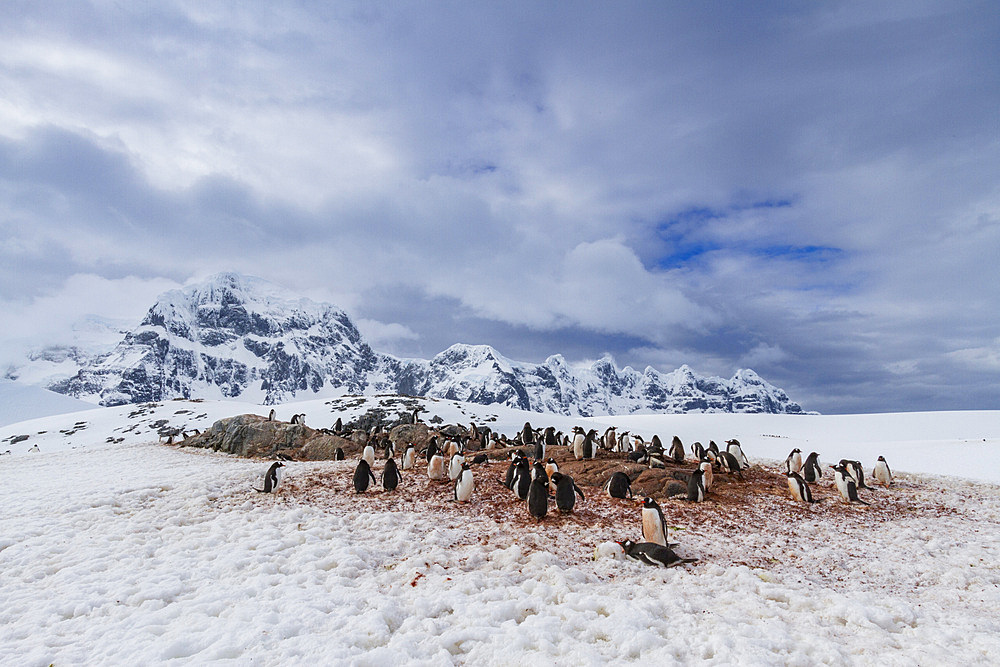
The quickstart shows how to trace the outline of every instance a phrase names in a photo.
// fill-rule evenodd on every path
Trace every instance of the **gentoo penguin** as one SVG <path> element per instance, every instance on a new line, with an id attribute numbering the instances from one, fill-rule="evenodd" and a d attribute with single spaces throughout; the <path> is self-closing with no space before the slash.
<path id="1" fill-rule="evenodd" d="M 431 438 L 426 449 L 426 459 L 429 463 L 431 459 L 438 452 L 437 435 L 431 437 Z"/>
<path id="2" fill-rule="evenodd" d="M 378 483 L 369 465 L 365 459 L 361 459 L 358 464 L 353 477 L 353 483 L 356 493 L 362 493 L 367 490 L 369 483 L 369 477 L 372 483 Z"/>
<path id="3" fill-rule="evenodd" d="M 547 461 L 545 465 L 545 469 L 546 473 L 550 480 L 553 474 L 559 470 L 558 465 L 554 458 L 550 457 Z"/>
<path id="4" fill-rule="evenodd" d="M 739 459 L 732 453 L 728 451 L 719 453 L 719 461 L 722 469 L 730 473 L 736 473 L 742 480 L 742 468 Z"/>
<path id="5" fill-rule="evenodd" d="M 465 462 L 465 458 L 462 454 L 454 453 L 451 458 L 448 467 L 448 476 L 449 480 L 454 481 L 457 479 L 461 472 L 462 466 Z"/>
<path id="6" fill-rule="evenodd" d="M 276 455 L 279 460 L 290 462 L 295 460 L 290 456 L 286 454 L 278 452 Z"/>
<path id="7" fill-rule="evenodd" d="M 555 428 L 550 426 L 545 429 L 543 436 L 546 448 L 554 447 L 558 445 L 559 441 L 556 435 Z"/>
<path id="8" fill-rule="evenodd" d="M 596 457 L 596 453 L 598 446 L 596 440 L 597 436 L 596 429 L 591 429 L 586 433 L 582 448 L 583 450 L 583 459 L 592 459 Z"/>
<path id="9" fill-rule="evenodd" d="M 699 463 L 699 468 L 702 472 L 702 477 L 705 490 L 706 493 L 711 490 L 714 480 L 714 474 L 711 462 L 706 460 Z"/>
<path id="10" fill-rule="evenodd" d="M 805 482 L 816 483 L 822 476 L 822 470 L 818 458 L 818 453 L 812 451 L 806 459 L 803 465 L 802 474 Z"/>
<path id="11" fill-rule="evenodd" d="M 436 452 L 429 461 L 427 470 L 429 479 L 434 480 L 442 480 L 446 478 L 446 466 L 444 457 L 442 453 Z"/>
<path id="12" fill-rule="evenodd" d="M 530 482 L 529 489 L 527 495 L 527 503 L 529 514 L 540 521 L 544 518 L 547 512 L 548 492 L 548 485 L 547 480 L 535 479 Z"/>
<path id="13" fill-rule="evenodd" d="M 512 454 L 511 461 L 506 472 L 504 484 L 508 489 L 513 489 L 513 484 L 519 461 L 521 457 L 516 454 Z"/>
<path id="14" fill-rule="evenodd" d="M 527 500 L 530 487 L 533 480 L 531 478 L 531 469 L 526 458 L 520 457 L 515 465 L 514 476 L 511 488 L 519 500 Z"/>
<path id="15" fill-rule="evenodd" d="M 653 566 L 672 567 L 677 565 L 696 562 L 696 558 L 680 558 L 668 547 L 649 542 L 635 543 L 630 540 L 626 540 L 618 542 L 627 556 Z"/>
<path id="16" fill-rule="evenodd" d="M 461 471 L 455 481 L 454 490 L 454 499 L 459 502 L 469 502 L 474 489 L 474 483 L 473 474 L 468 463 L 463 462 L 461 465 Z"/>
<path id="17" fill-rule="evenodd" d="M 344 451 L 342 447 L 336 447 L 334 459 L 338 461 L 345 460 L 345 455 Z"/>
<path id="18" fill-rule="evenodd" d="M 749 468 L 750 465 L 748 460 L 741 448 L 739 441 L 735 439 L 727 441 L 727 451 L 736 457 L 740 463 L 742 469 Z"/>
<path id="19" fill-rule="evenodd" d="M 572 512 L 575 502 L 575 496 L 579 495 L 581 500 L 585 500 L 585 496 L 570 476 L 557 472 L 552 476 L 552 481 L 556 486 L 556 505 L 560 512 L 567 513 Z"/>
<path id="20" fill-rule="evenodd" d="M 692 472 L 687 487 L 687 500 L 693 502 L 703 502 L 705 495 L 705 489 L 702 470 L 699 468 Z"/>
<path id="21" fill-rule="evenodd" d="M 880 455 L 873 470 L 872 477 L 880 484 L 886 487 L 891 485 L 893 480 L 891 471 L 884 457 Z"/>
<path id="22" fill-rule="evenodd" d="M 613 426 L 607 428 L 602 438 L 602 446 L 609 451 L 614 451 L 617 445 L 617 441 L 616 428 Z"/>
<path id="23" fill-rule="evenodd" d="M 333 430 L 335 433 L 339 433 L 343 432 L 343 425 L 342 418 L 338 417 L 334 425 Z"/>
<path id="24" fill-rule="evenodd" d="M 537 461 L 545 461 L 546 445 L 545 437 L 539 437 L 535 441 L 533 449 L 533 458 Z"/>
<path id="25" fill-rule="evenodd" d="M 660 507 L 653 498 L 647 496 L 643 499 L 642 512 L 642 530 L 645 541 L 655 543 L 663 546 L 667 546 L 667 535 L 668 527 Z"/>
<path id="26" fill-rule="evenodd" d="M 800 474 L 794 471 L 787 471 L 786 473 L 788 487 L 791 494 L 792 498 L 801 502 L 812 503 L 816 502 L 813 497 L 810 488 Z"/>
<path id="27" fill-rule="evenodd" d="M 870 489 L 865 483 L 863 466 L 859 461 L 842 459 L 839 463 L 847 468 L 848 472 L 854 479 L 858 489 Z"/>
<path id="28" fill-rule="evenodd" d="M 540 460 L 536 460 L 532 466 L 531 471 L 531 479 L 541 478 L 547 485 L 549 483 L 549 477 L 545 466 Z"/>
<path id="29" fill-rule="evenodd" d="M 785 459 L 784 463 L 785 473 L 792 472 L 799 473 L 802 468 L 802 461 L 801 450 L 798 448 L 794 448 Z"/>
<path id="30" fill-rule="evenodd" d="M 471 464 L 483 464 L 488 462 L 488 455 L 484 453 L 474 455 L 471 461 Z"/>
<path id="31" fill-rule="evenodd" d="M 272 408 L 269 413 L 269 415 L 267 419 L 267 421 L 274 421 L 275 417 L 275 409 Z"/>
<path id="32" fill-rule="evenodd" d="M 610 497 L 622 499 L 629 498 L 633 496 L 630 484 L 630 477 L 624 472 L 619 471 L 614 473 L 603 488 Z"/>
<path id="33" fill-rule="evenodd" d="M 383 488 L 389 491 L 395 490 L 401 480 L 401 475 L 393 457 L 386 460 L 382 476 L 382 482 Z"/>
<path id="34" fill-rule="evenodd" d="M 586 439 L 586 436 L 582 428 L 574 425 L 573 430 L 574 435 L 572 443 L 574 458 L 578 460 L 584 458 L 584 443 Z"/>
<path id="35" fill-rule="evenodd" d="M 700 461 L 705 458 L 705 448 L 700 442 L 696 441 L 691 445 L 691 449 L 692 455 L 696 460 Z"/>
<path id="36" fill-rule="evenodd" d="M 375 457 L 375 453 L 373 445 L 366 445 L 363 451 L 362 458 L 368 465 L 370 469 L 374 467 Z"/>
<path id="37" fill-rule="evenodd" d="M 276 492 L 280 483 L 281 477 L 281 469 L 285 465 L 279 461 L 273 463 L 266 472 L 264 476 L 263 489 L 254 489 L 262 493 L 269 493 Z"/>
<path id="38" fill-rule="evenodd" d="M 404 451 L 402 459 L 402 470 L 408 470 L 413 469 L 415 465 L 416 451 L 415 447 L 412 443 L 408 443 Z"/>
<path id="39" fill-rule="evenodd" d="M 711 439 L 706 451 L 712 454 L 716 459 L 720 452 L 718 445 L 714 442 L 715 441 Z"/>
<path id="40" fill-rule="evenodd" d="M 658 435 L 654 434 L 651 439 L 650 444 L 645 447 L 649 450 L 655 454 L 662 454 L 664 450 L 660 439 Z"/>
<path id="41" fill-rule="evenodd" d="M 845 466 L 843 464 L 836 466 L 829 466 L 835 470 L 835 481 L 837 489 L 844 500 L 848 502 L 858 502 L 866 505 L 870 504 L 859 498 L 857 490 L 857 484 Z"/>
<path id="42" fill-rule="evenodd" d="M 534 432 L 529 422 L 525 422 L 520 433 L 522 445 L 534 445 Z"/>
<path id="43" fill-rule="evenodd" d="M 618 440 L 617 447 L 616 451 L 620 453 L 631 450 L 632 440 L 629 436 L 631 432 L 625 431 L 618 435 Z"/>
<path id="44" fill-rule="evenodd" d="M 684 448 L 682 443 L 678 436 L 674 435 L 668 455 L 674 462 L 679 464 L 684 462 Z"/>

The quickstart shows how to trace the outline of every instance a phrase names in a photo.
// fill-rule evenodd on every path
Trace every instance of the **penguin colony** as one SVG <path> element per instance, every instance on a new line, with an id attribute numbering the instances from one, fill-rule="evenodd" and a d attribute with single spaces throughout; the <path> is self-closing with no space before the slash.
<path id="1" fill-rule="evenodd" d="M 602 457 L 657 468 L 695 464 L 693 469 L 674 470 L 663 494 L 669 502 L 701 503 L 711 497 L 713 485 L 720 474 L 737 484 L 751 464 L 737 439 L 726 440 L 724 450 L 713 441 L 692 443 L 689 457 L 680 438 L 674 435 L 666 449 L 657 434 L 647 442 L 642 436 L 610 427 L 600 436 L 596 430 L 574 427 L 571 434 L 564 434 L 551 427 L 535 430 L 527 423 L 513 438 L 471 425 L 468 436 L 434 434 L 420 453 L 412 443 L 405 443 L 398 466 L 395 457 L 396 445 L 374 428 L 353 473 L 352 482 L 354 494 L 365 494 L 370 487 L 381 485 L 384 492 L 393 492 L 404 482 L 403 471 L 426 477 L 428 487 L 447 484 L 451 502 L 475 504 L 477 485 L 502 484 L 524 507 L 531 522 L 543 523 L 553 508 L 559 514 L 572 514 L 578 502 L 588 502 L 585 494 L 568 473 L 560 471 L 554 453 L 559 451 L 577 461 Z M 696 558 L 683 558 L 672 551 L 679 546 L 669 542 L 670 525 L 661 506 L 652 496 L 637 497 L 631 485 L 637 475 L 621 470 L 609 473 L 601 488 L 609 498 L 636 504 L 637 514 L 634 526 L 622 526 L 622 531 L 641 529 L 642 542 L 627 539 L 599 544 L 594 555 L 630 558 L 652 566 L 669 567 L 696 562 Z M 812 452 L 803 460 L 801 449 L 792 449 L 782 466 L 792 500 L 809 504 L 816 503 L 810 484 L 816 485 L 824 474 L 818 453 Z M 863 466 L 857 461 L 844 459 L 832 466 L 834 487 L 844 503 L 871 504 L 859 496 L 858 489 L 866 489 Z M 281 460 L 273 462 L 264 474 L 262 493 L 276 493 L 280 489 L 282 468 L 291 457 L 278 454 Z M 503 477 L 489 471 L 490 456 L 483 450 L 510 449 L 507 469 Z M 893 480 L 887 461 L 880 455 L 869 478 L 888 489 Z M 380 477 L 376 477 L 376 448 L 384 454 Z M 304 424 L 304 415 L 294 415 L 291 423 Z M 338 447 L 336 460 L 343 460 L 343 451 Z M 334 431 L 344 432 L 339 418 Z"/>

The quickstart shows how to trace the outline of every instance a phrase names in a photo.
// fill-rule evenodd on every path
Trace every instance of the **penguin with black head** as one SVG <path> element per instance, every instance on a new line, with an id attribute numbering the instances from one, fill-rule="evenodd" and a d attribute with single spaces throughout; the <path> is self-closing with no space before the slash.
<path id="1" fill-rule="evenodd" d="M 255 491 L 263 493 L 273 493 L 277 491 L 281 480 L 281 475 L 284 464 L 280 461 L 275 461 L 264 474 L 263 489 L 254 489 Z"/>
<path id="2" fill-rule="evenodd" d="M 402 478 L 402 476 L 393 458 L 386 459 L 386 461 L 382 476 L 382 484 L 384 489 L 388 491 L 392 491 L 396 489 Z"/>
<path id="3" fill-rule="evenodd" d="M 803 465 L 802 474 L 804 481 L 810 483 L 816 483 L 822 476 L 822 470 L 819 461 L 817 452 L 811 452 L 806 459 Z"/>
<path id="4" fill-rule="evenodd" d="M 584 494 L 576 484 L 571 476 L 557 472 L 552 475 L 551 481 L 556 487 L 556 491 L 555 496 L 557 509 L 563 513 L 571 513 L 575 505 L 576 495 L 579 495 L 581 500 L 585 500 Z"/>
<path id="5" fill-rule="evenodd" d="M 612 498 L 624 499 L 633 497 L 631 486 L 631 481 L 628 475 L 623 471 L 614 472 L 604 487 L 605 492 Z"/>

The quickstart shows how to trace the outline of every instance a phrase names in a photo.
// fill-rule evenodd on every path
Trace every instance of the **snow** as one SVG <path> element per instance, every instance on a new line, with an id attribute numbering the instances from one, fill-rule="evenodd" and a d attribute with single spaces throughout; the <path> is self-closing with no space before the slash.
<path id="1" fill-rule="evenodd" d="M 93 405 L 84 401 L 38 387 L 9 381 L 0 381 L 0 426 L 36 418 L 63 414 L 74 411 L 92 409 Z"/>
<path id="2" fill-rule="evenodd" d="M 250 411 L 265 415 L 269 407 L 214 401 L 175 401 L 89 410 L 2 426 L 4 488 L 0 532 L 0 625 L 0 664 L 155 664 L 175 660 L 197 664 L 593 664 L 641 662 L 647 664 L 992 664 L 1000 652 L 1000 543 L 1000 465 L 997 412 L 832 416 L 746 415 L 666 415 L 581 419 L 424 398 L 425 416 L 440 415 L 447 423 L 484 423 L 510 435 L 528 420 L 535 426 L 613 423 L 644 435 L 679 436 L 685 441 L 738 438 L 756 466 L 777 464 L 792 447 L 820 451 L 825 460 L 860 457 L 867 468 L 884 453 L 899 480 L 891 489 L 865 492 L 873 507 L 848 506 L 834 500 L 828 479 L 817 486 L 825 501 L 809 508 L 780 496 L 755 496 L 736 517 L 704 505 L 663 504 L 681 555 L 700 558 L 697 564 L 662 571 L 634 561 L 592 557 L 597 544 L 638 535 L 638 508 L 591 493 L 576 514 L 535 523 L 497 486 L 501 468 L 476 469 L 477 490 L 469 507 L 448 502 L 451 488 L 408 474 L 395 494 L 371 491 L 358 497 L 349 487 L 355 461 L 291 463 L 279 494 L 252 492 L 268 463 L 156 443 L 157 424 L 203 429 L 219 418 Z M 345 397 L 276 406 L 280 418 L 303 412 L 316 427 L 393 399 Z M 8 444 L 15 434 L 28 434 L 28 440 Z"/>

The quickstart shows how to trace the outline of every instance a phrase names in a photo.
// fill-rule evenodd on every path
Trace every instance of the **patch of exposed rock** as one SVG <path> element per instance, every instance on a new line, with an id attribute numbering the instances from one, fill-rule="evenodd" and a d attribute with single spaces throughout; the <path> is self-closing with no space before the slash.
<path id="1" fill-rule="evenodd" d="M 203 433 L 185 439 L 179 445 L 205 448 L 249 458 L 274 458 L 280 453 L 298 460 L 319 460 L 334 459 L 337 447 L 343 448 L 346 456 L 355 456 L 360 454 L 362 447 L 360 443 L 314 429 L 304 425 L 280 421 L 270 421 L 259 415 L 245 414 L 219 420 Z"/>

